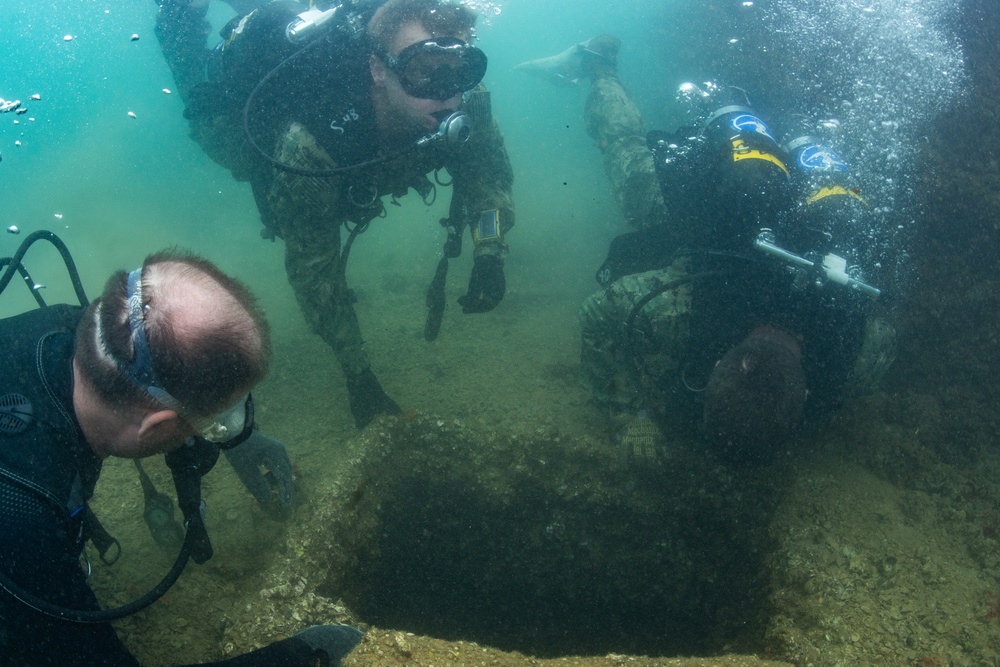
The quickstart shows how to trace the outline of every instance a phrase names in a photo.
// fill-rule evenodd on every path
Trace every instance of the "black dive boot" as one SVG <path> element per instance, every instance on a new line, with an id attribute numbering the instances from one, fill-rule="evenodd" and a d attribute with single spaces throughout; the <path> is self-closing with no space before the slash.
<path id="1" fill-rule="evenodd" d="M 350 409 L 357 428 L 361 429 L 368 425 L 377 414 L 384 414 L 399 415 L 402 411 L 398 404 L 386 394 L 375 375 L 370 368 L 357 375 L 348 375 L 347 380 Z"/>

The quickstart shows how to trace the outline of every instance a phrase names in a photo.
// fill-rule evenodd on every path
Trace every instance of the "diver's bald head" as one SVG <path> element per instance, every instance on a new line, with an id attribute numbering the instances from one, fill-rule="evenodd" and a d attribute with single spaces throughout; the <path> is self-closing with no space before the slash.
<path id="1" fill-rule="evenodd" d="M 231 404 L 234 398 L 246 393 L 266 375 L 270 359 L 269 328 L 254 297 L 244 285 L 224 273 L 209 261 L 185 251 L 168 250 L 147 257 L 141 270 L 141 297 L 142 318 L 149 347 L 152 367 L 163 388 L 190 410 L 206 416 Z M 129 321 L 128 292 L 128 273 L 118 272 L 110 278 L 101 297 L 93 303 L 91 317 L 84 317 L 77 339 L 77 358 L 88 377 L 106 400 L 148 402 L 148 398 L 119 372 L 118 362 L 131 363 L 135 352 Z"/>

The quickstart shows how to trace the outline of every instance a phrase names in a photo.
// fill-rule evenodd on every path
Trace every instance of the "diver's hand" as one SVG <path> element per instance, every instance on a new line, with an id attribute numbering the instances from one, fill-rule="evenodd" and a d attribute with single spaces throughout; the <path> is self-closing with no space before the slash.
<path id="1" fill-rule="evenodd" d="M 487 255 L 476 256 L 469 282 L 467 294 L 459 298 L 458 302 L 462 307 L 465 314 L 488 312 L 497 306 L 503 298 L 506 290 L 506 283 L 503 271 L 503 260 L 497 255 Z"/>
<path id="2" fill-rule="evenodd" d="M 243 483 L 268 514 L 275 518 L 282 519 L 287 518 L 291 510 L 293 497 L 293 482 L 291 464 L 284 445 L 280 442 L 264 435 L 258 430 L 254 430 L 247 440 L 235 447 L 224 451 L 226 457 Z"/>
<path id="3" fill-rule="evenodd" d="M 314 625 L 295 634 L 291 639 L 296 639 L 301 641 L 314 651 L 323 653 L 328 660 L 327 664 L 331 667 L 337 667 L 342 659 L 359 643 L 363 633 L 355 628 L 345 625 Z"/>

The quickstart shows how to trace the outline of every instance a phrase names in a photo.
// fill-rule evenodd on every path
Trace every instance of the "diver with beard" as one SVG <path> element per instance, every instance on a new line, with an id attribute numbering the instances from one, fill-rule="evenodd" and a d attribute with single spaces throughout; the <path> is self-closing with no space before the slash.
<path id="1" fill-rule="evenodd" d="M 354 242 L 373 220 L 387 214 L 382 199 L 390 195 L 393 204 L 413 187 L 428 206 L 434 201 L 437 185 L 453 185 L 444 255 L 427 298 L 430 311 L 424 337 L 436 338 L 444 307 L 444 283 L 448 258 L 459 257 L 467 227 L 474 242 L 474 261 L 467 292 L 459 301 L 464 313 L 486 313 L 498 305 L 507 290 L 504 272 L 505 236 L 514 225 L 513 176 L 501 135 L 490 111 L 489 94 L 480 83 L 486 70 L 487 56 L 472 44 L 476 14 L 463 5 L 444 0 L 348 0 L 324 10 L 288 0 L 270 2 L 230 22 L 223 31 L 224 40 L 213 52 L 205 49 L 207 0 L 162 0 L 156 32 L 185 104 L 192 136 L 214 160 L 251 185 L 264 226 L 263 237 L 284 239 L 286 271 L 300 306 L 313 329 L 331 346 L 346 377 L 351 413 L 359 429 L 379 414 L 401 412 L 374 374 L 359 327 L 344 269 Z M 449 181 L 440 180 L 440 169 L 447 169 Z"/>
<path id="2" fill-rule="evenodd" d="M 581 310 L 581 377 L 595 401 L 610 418 L 624 457 L 631 462 L 655 463 L 666 454 L 664 434 L 698 433 L 728 461 L 769 461 L 802 422 L 827 416 L 844 397 L 868 391 L 880 380 L 894 359 L 895 336 L 872 282 L 879 275 L 872 236 L 875 226 L 871 210 L 852 183 L 845 163 L 808 133 L 796 133 L 780 144 L 740 88 L 684 84 L 678 95 L 697 110 L 695 123 L 674 133 L 644 131 L 638 110 L 617 77 L 618 38 L 603 34 L 552 57 L 523 63 L 517 68 L 559 84 L 591 79 L 585 112 L 587 130 L 600 148 L 615 198 L 634 231 L 615 238 L 596 278 L 603 288 L 585 301 Z"/>

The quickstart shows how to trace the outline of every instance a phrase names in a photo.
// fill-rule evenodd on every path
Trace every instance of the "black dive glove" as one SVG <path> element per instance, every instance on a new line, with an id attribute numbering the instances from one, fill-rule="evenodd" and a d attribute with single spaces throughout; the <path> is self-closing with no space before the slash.
<path id="1" fill-rule="evenodd" d="M 466 296 L 459 297 L 458 302 L 462 307 L 464 314 L 488 312 L 497 306 L 503 298 L 506 290 L 506 283 L 503 271 L 503 260 L 497 255 L 484 254 L 475 257 Z"/>
<path id="2" fill-rule="evenodd" d="M 321 664 L 331 667 L 337 667 L 341 661 L 360 641 L 363 633 L 355 628 L 345 625 L 314 625 L 293 635 L 292 640 L 300 640 L 316 652 Z M 322 662 L 322 657 L 326 657 L 326 662 Z"/>
<path id="3" fill-rule="evenodd" d="M 291 464 L 284 445 L 280 442 L 264 435 L 256 428 L 243 443 L 231 449 L 223 450 L 226 457 L 243 483 L 260 504 L 263 510 L 271 517 L 282 520 L 288 517 L 291 511 L 293 496 L 293 481 Z"/>
<path id="4" fill-rule="evenodd" d="M 356 375 L 347 375 L 347 384 L 350 409 L 355 421 L 356 428 L 361 429 L 368 425 L 377 414 L 384 414 L 399 415 L 402 411 L 398 404 L 386 394 L 373 371 L 369 368 Z"/>

